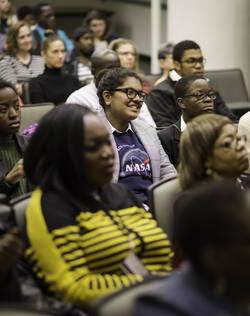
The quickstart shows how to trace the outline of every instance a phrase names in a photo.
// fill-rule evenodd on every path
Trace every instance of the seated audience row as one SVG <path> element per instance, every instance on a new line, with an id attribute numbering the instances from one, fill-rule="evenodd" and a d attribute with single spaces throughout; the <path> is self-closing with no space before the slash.
<path id="1" fill-rule="evenodd" d="M 154 87 L 150 92 L 145 101 L 158 128 L 159 127 L 166 127 L 171 124 L 175 124 L 180 118 L 181 114 L 181 110 L 177 103 L 176 97 L 174 89 L 176 83 L 182 76 L 193 74 L 203 76 L 204 74 L 204 68 L 205 60 L 199 45 L 193 41 L 187 40 L 175 45 L 173 53 L 174 70 L 170 71 L 168 78 Z M 236 119 L 233 113 L 228 109 L 218 92 L 216 92 L 216 98 L 214 102 L 214 112 L 220 114 L 225 115 L 234 120 Z"/>

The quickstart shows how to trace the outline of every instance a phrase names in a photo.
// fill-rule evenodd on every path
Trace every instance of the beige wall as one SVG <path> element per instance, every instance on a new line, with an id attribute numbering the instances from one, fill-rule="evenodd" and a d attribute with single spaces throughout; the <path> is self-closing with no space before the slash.
<path id="1" fill-rule="evenodd" d="M 168 0 L 168 10 L 167 25 L 168 29 L 167 36 L 169 40 L 176 42 L 186 39 L 192 39 L 201 45 L 204 56 L 208 59 L 206 69 L 221 69 L 238 68 L 242 69 L 249 93 L 250 91 L 250 0 Z"/>

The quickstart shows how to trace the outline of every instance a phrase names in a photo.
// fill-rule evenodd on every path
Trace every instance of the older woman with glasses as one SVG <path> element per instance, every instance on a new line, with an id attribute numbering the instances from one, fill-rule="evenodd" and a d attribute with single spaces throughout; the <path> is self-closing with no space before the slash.
<path id="1" fill-rule="evenodd" d="M 170 178 L 176 176 L 176 170 L 170 162 L 161 145 L 155 129 L 149 125 L 142 119 L 138 118 L 145 94 L 142 89 L 142 82 L 139 76 L 131 70 L 123 68 L 112 68 L 114 69 L 105 70 L 100 73 L 97 80 L 98 84 L 98 94 L 100 103 L 104 108 L 109 129 L 113 137 L 113 141 L 116 149 L 115 154 L 116 160 L 113 180 L 124 184 L 130 187 L 144 203 L 147 203 L 147 189 L 149 185 L 163 178 Z"/>
<path id="2" fill-rule="evenodd" d="M 187 126 L 181 137 L 180 148 L 180 163 L 178 167 L 180 184 L 181 190 L 187 190 L 203 181 L 227 179 L 231 181 L 238 182 L 238 178 L 244 171 L 248 169 L 248 154 L 245 147 L 246 137 L 237 135 L 236 129 L 229 118 L 216 114 L 204 114 L 193 119 Z"/>

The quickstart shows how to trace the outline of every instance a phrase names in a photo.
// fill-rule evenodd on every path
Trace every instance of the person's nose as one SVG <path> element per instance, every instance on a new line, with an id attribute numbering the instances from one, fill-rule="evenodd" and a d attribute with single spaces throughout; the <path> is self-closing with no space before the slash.
<path id="1" fill-rule="evenodd" d="M 102 158 L 106 158 L 105 159 L 109 158 L 113 158 L 114 156 L 114 152 L 113 148 L 111 144 L 105 144 L 103 147 L 101 154 Z"/>
<path id="2" fill-rule="evenodd" d="M 13 106 L 9 107 L 9 109 L 8 114 L 9 118 L 16 118 L 18 115 L 18 110 Z"/>

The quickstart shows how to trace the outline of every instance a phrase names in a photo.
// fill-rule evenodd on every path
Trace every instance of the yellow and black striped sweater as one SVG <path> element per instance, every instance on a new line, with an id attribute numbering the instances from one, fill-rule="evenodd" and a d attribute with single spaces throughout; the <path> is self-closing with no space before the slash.
<path id="1" fill-rule="evenodd" d="M 171 269 L 171 260 L 172 254 L 169 242 L 166 235 L 152 218 L 151 214 L 145 212 L 133 194 L 123 186 L 118 184 L 109 184 L 102 191 L 102 208 L 84 205 L 81 210 L 78 210 L 62 196 L 55 192 L 49 192 L 43 193 L 40 189 L 36 189 L 32 196 L 26 215 L 26 226 L 29 246 L 26 252 L 26 257 L 39 279 L 43 280 L 47 287 L 58 299 L 70 302 L 81 307 L 85 306 L 93 299 L 99 296 L 122 288 L 143 280 L 142 276 L 130 274 L 126 276 L 121 269 L 121 264 L 130 251 L 130 243 L 132 238 L 135 246 L 134 250 L 145 266 L 153 274 L 167 274 Z"/>

